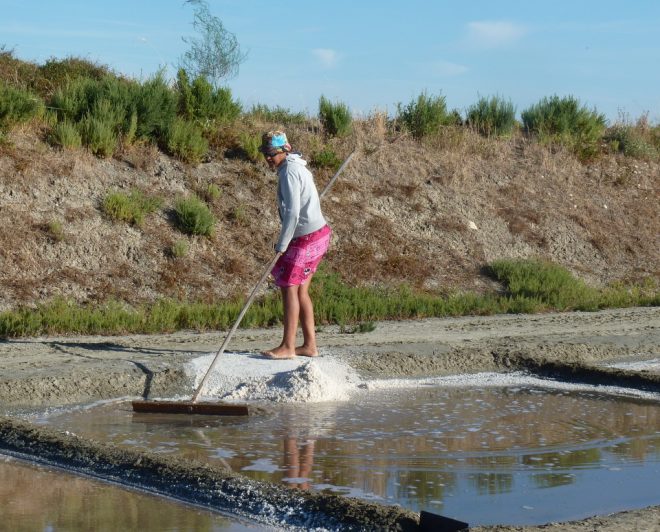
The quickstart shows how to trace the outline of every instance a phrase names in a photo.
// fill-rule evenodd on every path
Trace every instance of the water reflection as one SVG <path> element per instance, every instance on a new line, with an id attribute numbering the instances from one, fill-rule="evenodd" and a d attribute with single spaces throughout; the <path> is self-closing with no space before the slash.
<path id="1" fill-rule="evenodd" d="M 476 492 L 480 495 L 495 495 L 510 492 L 513 488 L 513 476 L 508 473 L 478 473 L 469 476 L 471 483 L 474 487 Z"/>
<path id="2" fill-rule="evenodd" d="M 206 531 L 229 531 L 266 530 L 261 527 L 254 527 L 239 523 L 217 514 L 137 492 L 127 490 L 65 473 L 3 459 L 0 463 L 0 514 L 3 520 L 0 528 L 14 532 L 48 530 L 77 532 L 112 530 L 149 532 Z"/>
<path id="3" fill-rule="evenodd" d="M 517 387 L 473 389 L 437 388 L 370 393 L 345 403 L 296 405 L 277 405 L 272 415 L 243 418 L 221 418 L 133 414 L 128 407 L 101 408 L 92 413 L 72 413 L 43 420 L 68 430 L 120 444 L 210 461 L 260 480 L 283 482 L 296 488 L 324 490 L 399 504 L 414 510 L 448 511 L 475 524 L 502 522 L 520 524 L 576 518 L 605 509 L 625 509 L 660 503 L 657 480 L 660 469 L 660 404 L 593 393 Z M 602 490 L 603 481 L 618 485 L 618 490 Z"/>
<path id="4" fill-rule="evenodd" d="M 310 485 L 314 454 L 314 450 L 315 440 L 309 440 L 299 443 L 297 438 L 287 437 L 283 439 L 284 465 L 287 475 L 281 480 L 301 489 L 309 489 Z"/>

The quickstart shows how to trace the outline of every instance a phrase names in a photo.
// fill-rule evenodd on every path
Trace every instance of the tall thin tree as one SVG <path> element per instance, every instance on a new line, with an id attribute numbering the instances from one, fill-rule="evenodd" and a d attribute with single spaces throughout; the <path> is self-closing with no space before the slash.
<path id="1" fill-rule="evenodd" d="M 218 86 L 222 80 L 236 76 L 240 65 L 248 55 L 242 51 L 235 35 L 227 30 L 219 18 L 211 14 L 207 3 L 203 0 L 187 0 L 183 3 L 193 5 L 194 11 L 193 27 L 198 33 L 200 37 L 182 39 L 190 46 L 180 59 L 178 66 L 186 71 L 191 79 L 201 76 L 205 77 L 214 87 Z"/>

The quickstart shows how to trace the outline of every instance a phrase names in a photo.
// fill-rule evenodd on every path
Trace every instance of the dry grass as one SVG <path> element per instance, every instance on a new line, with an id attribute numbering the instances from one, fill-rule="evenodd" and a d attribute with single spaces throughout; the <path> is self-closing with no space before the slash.
<path id="1" fill-rule="evenodd" d="M 479 271 L 487 261 L 513 254 L 544 255 L 602 283 L 629 275 L 658 275 L 660 165 L 611 156 L 586 166 L 569 153 L 549 149 L 518 135 L 508 140 L 487 139 L 462 128 L 445 128 L 439 136 L 420 143 L 391 130 L 390 123 L 378 113 L 356 122 L 353 135 L 339 140 L 320 137 L 313 123 L 286 128 L 291 142 L 307 156 L 325 146 L 343 159 L 357 146 L 358 152 L 322 205 L 335 234 L 325 265 L 352 284 L 391 286 L 403 283 L 439 292 L 490 290 L 494 287 Z M 33 130 L 16 131 L 0 155 L 0 223 L 12 230 L 0 231 L 0 309 L 60 294 L 79 301 L 114 298 L 134 304 L 164 296 L 207 301 L 245 293 L 269 259 L 280 228 L 275 201 L 276 176 L 262 162 L 252 163 L 228 150 L 238 130 L 262 131 L 279 127 L 275 124 L 244 124 L 238 129 L 227 128 L 217 131 L 215 160 L 193 169 L 161 154 L 151 145 L 136 145 L 125 149 L 119 160 L 100 161 L 83 150 L 71 154 L 49 148 Z M 220 188 L 220 196 L 207 199 L 219 222 L 213 239 L 191 240 L 188 255 L 174 259 L 166 252 L 181 235 L 172 224 L 167 210 L 179 194 L 203 191 L 210 183 Z M 103 222 L 98 206 L 103 193 L 111 188 L 129 189 L 132 185 L 166 198 L 163 211 L 149 218 L 142 229 L 118 228 Z M 63 242 L 51 242 L 42 228 L 50 220 L 61 220 L 67 237 Z M 334 172 L 328 169 L 314 171 L 319 191 Z M 63 273 L 63 261 L 71 261 L 73 273 Z M 468 229 L 468 221 L 474 221 L 479 230 Z"/>
<path id="2" fill-rule="evenodd" d="M 184 295 L 184 290 L 181 281 L 186 274 L 189 274 L 191 267 L 190 261 L 185 258 L 174 260 L 165 268 L 161 271 L 157 287 L 158 291 L 168 297 L 172 297 L 176 298 Z"/>
<path id="3" fill-rule="evenodd" d="M 369 142 L 381 143 L 387 140 L 393 133 L 393 128 L 388 119 L 386 112 L 376 110 L 364 120 L 355 122 L 355 129 L 358 143 L 361 139 L 364 146 Z"/>
<path id="4" fill-rule="evenodd" d="M 0 212 L 0 225 L 7 229 L 0 232 L 0 256 L 4 262 L 1 275 L 23 271 L 27 268 L 38 263 L 38 257 L 35 253 L 35 247 L 34 236 L 41 236 L 41 222 L 22 204 L 5 205 Z"/>
<path id="5" fill-rule="evenodd" d="M 376 253 L 374 248 L 371 244 L 355 243 L 330 252 L 329 255 L 332 261 L 332 268 L 337 271 L 340 271 L 344 280 L 351 285 L 355 287 L 359 283 L 374 279 L 378 272 L 378 264 L 376 258 Z"/>
<path id="6" fill-rule="evenodd" d="M 64 220 L 68 223 L 80 222 L 93 216 L 97 215 L 97 210 L 89 206 L 85 206 L 81 207 L 66 207 L 63 214 Z"/>
<path id="7" fill-rule="evenodd" d="M 100 303 L 110 300 L 124 301 L 128 303 L 134 303 L 140 301 L 136 297 L 135 284 L 141 281 L 135 277 L 135 269 L 128 261 L 122 261 L 116 264 L 108 265 L 102 275 L 95 278 L 90 287 L 88 300 L 91 302 Z M 67 294 L 70 298 L 72 294 Z"/>
<path id="8" fill-rule="evenodd" d="M 225 152 L 238 149 L 239 143 L 238 131 L 231 127 L 220 127 L 205 135 L 209 143 L 209 148 L 215 157 L 222 157 Z"/>
<path id="9" fill-rule="evenodd" d="M 605 231 L 599 229 L 600 225 L 596 222 L 588 217 L 588 214 L 583 212 L 569 213 L 569 218 L 585 230 L 589 236 L 589 242 L 594 247 L 602 254 L 606 254 L 611 240 Z"/>
<path id="10" fill-rule="evenodd" d="M 444 215 L 438 215 L 432 219 L 432 224 L 435 229 L 440 232 L 444 233 L 453 232 L 460 233 L 464 233 L 468 231 L 468 227 L 465 222 L 455 217 Z"/>
<path id="11" fill-rule="evenodd" d="M 498 209 L 498 213 L 506 222 L 511 233 L 522 238 L 528 243 L 543 249 L 548 248 L 548 241 L 536 228 L 541 222 L 541 216 L 536 210 L 526 207 L 516 207 L 505 207 Z"/>
<path id="12" fill-rule="evenodd" d="M 419 254 L 419 250 L 413 248 L 405 254 L 390 252 L 382 262 L 381 269 L 384 278 L 397 279 L 402 280 L 417 287 L 422 287 L 432 273 L 434 269 L 428 260 L 424 260 L 424 256 Z"/>
<path id="13" fill-rule="evenodd" d="M 239 255 L 233 255 L 226 258 L 223 263 L 223 271 L 228 275 L 234 277 L 244 277 L 250 272 L 250 268 L 246 258 Z"/>
<path id="14" fill-rule="evenodd" d="M 20 186 L 22 190 L 31 190 L 45 181 L 55 175 L 64 176 L 70 176 L 81 160 L 89 160 L 90 156 L 86 151 L 65 152 L 55 149 L 44 143 L 42 135 L 37 127 L 27 125 L 12 132 L 11 142 L 0 149 L 0 158 L 4 157 L 6 162 L 11 165 L 0 175 L 0 181 L 10 182 L 15 186 Z M 93 157 L 95 165 L 97 160 Z"/>
<path id="15" fill-rule="evenodd" d="M 404 238 L 398 234 L 396 226 L 388 218 L 378 216 L 368 218 L 359 233 L 360 242 L 351 241 L 330 252 L 332 267 L 341 272 L 343 277 L 351 283 L 371 283 L 375 281 L 386 282 L 392 281 L 403 282 L 417 286 L 422 286 L 431 274 L 433 269 L 421 242 Z"/>
<path id="16" fill-rule="evenodd" d="M 160 153 L 156 145 L 151 142 L 139 141 L 134 144 L 124 148 L 120 157 L 134 168 L 146 173 L 151 173 L 153 172 Z"/>
<path id="17" fill-rule="evenodd" d="M 396 196 L 405 198 L 409 200 L 415 197 L 420 187 L 420 183 L 397 183 L 391 186 L 391 188 L 399 189 L 398 190 L 399 193 L 394 192 Z"/>

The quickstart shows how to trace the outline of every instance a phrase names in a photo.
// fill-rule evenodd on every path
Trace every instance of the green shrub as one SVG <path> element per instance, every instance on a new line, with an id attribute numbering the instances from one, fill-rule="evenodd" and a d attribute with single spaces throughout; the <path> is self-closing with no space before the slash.
<path id="1" fill-rule="evenodd" d="M 75 123 L 83 121 L 86 116 L 93 115 L 113 128 L 117 137 L 121 136 L 126 144 L 132 144 L 136 138 L 149 139 L 158 139 L 162 137 L 176 116 L 177 104 L 176 96 L 165 80 L 161 72 L 142 83 L 121 79 L 108 75 L 99 80 L 88 78 L 75 78 L 57 89 L 50 100 L 50 104 L 57 112 L 59 121 L 69 120 Z"/>
<path id="2" fill-rule="evenodd" d="M 111 76 L 107 76 L 99 80 L 88 78 L 75 78 L 56 90 L 50 100 L 50 105 L 57 113 L 59 121 L 67 119 L 76 122 L 80 121 L 87 115 L 91 113 L 103 118 L 111 118 L 118 128 L 125 128 L 127 119 L 134 109 L 138 87 L 136 83 Z"/>
<path id="3" fill-rule="evenodd" d="M 424 91 L 415 99 L 410 102 L 404 107 L 400 102 L 398 105 L 397 117 L 411 133 L 414 138 L 419 139 L 437 133 L 442 126 L 452 123 L 454 119 L 447 111 L 445 96 L 428 96 Z"/>
<path id="4" fill-rule="evenodd" d="M 338 169 L 342 162 L 337 155 L 331 148 L 326 147 L 321 150 L 313 154 L 310 162 L 315 166 L 321 168 L 329 168 L 334 170 Z"/>
<path id="5" fill-rule="evenodd" d="M 176 116 L 177 104 L 177 96 L 170 88 L 161 71 L 140 86 L 137 92 L 135 108 L 137 115 L 137 128 L 136 133 L 138 137 L 156 139 L 164 135 Z"/>
<path id="6" fill-rule="evenodd" d="M 190 82 L 186 72 L 183 68 L 179 68 L 177 74 L 177 80 L 175 86 L 177 93 L 177 112 L 179 116 L 190 119 L 194 117 L 194 112 L 195 105 Z"/>
<path id="7" fill-rule="evenodd" d="M 122 129 L 122 140 L 125 145 L 131 145 L 135 142 L 137 133 L 138 119 L 137 110 L 132 110 L 129 116 L 128 121 L 124 123 L 124 127 Z"/>
<path id="8" fill-rule="evenodd" d="M 8 130 L 12 127 L 21 123 L 26 123 L 34 118 L 42 115 L 44 111 L 44 103 L 39 97 L 25 90 L 12 87 L 0 81 L 0 129 Z"/>
<path id="9" fill-rule="evenodd" d="M 278 106 L 272 108 L 264 104 L 255 104 L 246 115 L 252 118 L 261 121 L 286 125 L 295 124 L 303 124 L 307 122 L 308 118 L 306 114 L 302 112 L 295 113 L 285 108 Z"/>
<path id="10" fill-rule="evenodd" d="M 660 153 L 660 125 L 657 125 L 649 129 L 649 140 L 652 146 L 655 148 L 656 152 Z"/>
<path id="11" fill-rule="evenodd" d="M 176 223 L 180 230 L 188 234 L 195 235 L 212 236 L 215 224 L 215 219 L 207 204 L 195 195 L 180 199 L 176 202 L 175 209 Z"/>
<path id="12" fill-rule="evenodd" d="M 580 157 L 587 158 L 594 156 L 599 150 L 599 145 L 605 130 L 606 120 L 604 115 L 580 105 L 579 101 L 571 96 L 562 98 L 556 96 L 546 97 L 522 112 L 521 116 L 524 128 L 529 132 L 537 134 L 544 141 L 557 142 L 570 148 Z"/>
<path id="13" fill-rule="evenodd" d="M 195 124 L 182 118 L 176 118 L 170 125 L 165 136 L 165 142 L 168 152 L 185 162 L 192 164 L 198 164 L 202 159 L 208 150 L 208 141 L 203 137 L 201 129 Z"/>
<path id="14" fill-rule="evenodd" d="M 126 112 L 126 108 L 120 104 L 117 106 L 117 98 L 104 98 L 100 97 L 94 101 L 89 112 L 87 114 L 94 116 L 102 121 L 112 125 L 117 133 L 121 132 L 125 126 Z"/>
<path id="15" fill-rule="evenodd" d="M 50 94 L 57 89 L 64 86 L 69 82 L 80 78 L 84 78 L 99 81 L 111 74 L 110 70 L 107 66 L 96 63 L 83 58 L 75 57 L 71 56 L 63 59 L 50 58 L 42 65 L 37 68 L 41 78 L 46 82 L 41 84 L 41 93 L 46 95 Z"/>
<path id="16" fill-rule="evenodd" d="M 138 125 L 138 117 L 136 106 L 139 89 L 139 84 L 107 76 L 99 80 L 87 78 L 78 78 L 57 89 L 51 99 L 51 106 L 54 108 L 60 122 L 69 122 L 77 124 L 83 138 L 83 142 L 93 153 L 103 156 L 110 156 L 114 151 L 120 137 L 125 145 L 132 144 L 136 136 Z"/>
<path id="17" fill-rule="evenodd" d="M 38 65 L 34 63 L 21 60 L 14 56 L 14 51 L 6 48 L 6 45 L 0 45 L 0 86 L 2 83 L 19 88 L 32 88 L 36 90 L 34 82 L 40 78 L 38 71 Z"/>
<path id="18" fill-rule="evenodd" d="M 178 95 L 178 111 L 181 116 L 189 120 L 195 120 L 205 127 L 210 127 L 218 124 L 232 122 L 241 114 L 241 105 L 232 99 L 231 90 L 227 88 L 214 88 L 205 77 L 199 76 L 190 84 L 187 74 L 182 68 L 178 70 L 176 87 Z"/>
<path id="19" fill-rule="evenodd" d="M 46 108 L 41 118 L 41 120 L 44 126 L 52 129 L 58 122 L 57 114 L 53 109 Z"/>
<path id="20" fill-rule="evenodd" d="M 576 278 L 567 270 L 561 266 L 544 261 L 531 259 L 523 260 L 509 260 L 505 259 L 493 262 L 490 267 L 494 277 L 505 285 L 510 296 L 524 300 L 536 300 L 550 308 L 560 310 L 574 309 L 585 310 L 595 310 L 598 306 L 599 294 L 597 290 L 588 286 L 582 281 Z"/>
<path id="21" fill-rule="evenodd" d="M 108 123 L 112 123 L 118 135 L 125 133 L 130 127 L 131 116 L 135 111 L 135 101 L 137 96 L 138 86 L 130 82 L 126 82 L 109 76 L 100 82 L 96 82 L 90 86 L 92 90 L 89 95 L 87 115 L 90 113 Z"/>
<path id="22" fill-rule="evenodd" d="M 114 192 L 107 194 L 102 205 L 103 210 L 110 218 L 120 221 L 124 221 L 137 226 L 141 226 L 146 215 L 156 211 L 162 206 L 162 199 L 158 197 L 148 196 L 135 188 L 128 194 L 121 192 Z"/>
<path id="23" fill-rule="evenodd" d="M 207 202 L 211 203 L 219 199 L 221 195 L 221 191 L 219 187 L 215 183 L 211 183 L 203 190 L 202 194 L 204 198 Z"/>
<path id="24" fill-rule="evenodd" d="M 646 160 L 653 160 L 657 158 L 659 154 L 658 150 L 649 137 L 648 133 L 641 128 L 626 124 L 616 124 L 607 131 L 605 137 L 614 151 L 620 152 L 626 156 Z"/>
<path id="25" fill-rule="evenodd" d="M 461 112 L 457 109 L 453 109 L 448 113 L 446 121 L 446 125 L 453 126 L 460 126 L 464 125 L 464 121 L 461 115 Z"/>
<path id="26" fill-rule="evenodd" d="M 501 136 L 510 135 L 515 125 L 515 117 L 516 111 L 514 106 L 511 101 L 506 101 L 496 95 L 489 98 L 481 97 L 478 102 L 470 107 L 467 112 L 467 120 L 469 125 L 485 136 Z"/>
<path id="27" fill-rule="evenodd" d="M 66 149 L 76 149 L 81 147 L 82 143 L 82 139 L 80 133 L 74 124 L 67 120 L 57 123 L 52 129 L 49 138 L 51 143 L 56 146 Z"/>
<path id="28" fill-rule="evenodd" d="M 246 132 L 239 132 L 239 146 L 248 159 L 255 163 L 263 157 L 260 151 L 261 141 L 261 135 L 257 134 L 253 134 Z"/>
<path id="29" fill-rule="evenodd" d="M 242 226 L 247 225 L 248 221 L 248 217 L 247 210 L 245 204 L 242 203 L 235 206 L 232 211 L 230 217 L 237 225 Z"/>
<path id="30" fill-rule="evenodd" d="M 65 237 L 63 229 L 61 222 L 55 220 L 51 220 L 46 226 L 46 232 L 49 238 L 55 242 L 59 242 L 63 241 Z"/>
<path id="31" fill-rule="evenodd" d="M 352 120 L 348 106 L 343 102 L 332 103 L 322 95 L 319 101 L 319 117 L 325 131 L 332 136 L 344 136 L 351 132 L 352 126 Z"/>
<path id="32" fill-rule="evenodd" d="M 92 115 L 88 115 L 80 122 L 80 128 L 83 144 L 94 154 L 105 158 L 110 157 L 114 154 L 118 140 L 114 124 L 110 121 L 105 121 L 101 118 Z"/>
<path id="33" fill-rule="evenodd" d="M 201 121 L 209 125 L 214 125 L 220 123 L 225 123 L 234 121 L 240 114 L 242 110 L 241 105 L 232 99 L 231 89 L 227 87 L 221 87 L 214 89 L 204 77 L 199 77 L 194 80 L 192 87 L 192 92 L 196 105 L 196 117 Z"/>
<path id="34" fill-rule="evenodd" d="M 186 256 L 189 251 L 189 245 L 187 241 L 183 239 L 180 239 L 172 244 L 170 251 L 172 257 L 177 258 L 182 258 Z"/>
<path id="35" fill-rule="evenodd" d="M 72 80 L 61 86 L 56 89 L 49 102 L 50 107 L 54 109 L 60 121 L 69 120 L 74 123 L 79 122 L 91 107 L 91 98 L 90 94 L 94 89 L 95 81 L 87 78 Z"/>

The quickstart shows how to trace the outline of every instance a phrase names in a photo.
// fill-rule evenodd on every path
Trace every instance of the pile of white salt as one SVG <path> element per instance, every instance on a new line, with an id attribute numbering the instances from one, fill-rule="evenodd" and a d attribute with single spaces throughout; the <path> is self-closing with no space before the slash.
<path id="1" fill-rule="evenodd" d="M 356 390 L 361 382 L 354 370 L 331 355 L 326 355 L 314 358 L 299 357 L 288 360 L 271 360 L 254 353 L 224 353 L 209 378 L 203 396 L 208 399 L 219 399 L 230 401 L 312 402 L 339 401 L 347 400 L 352 392 Z M 196 387 L 200 383 L 212 361 L 214 354 L 198 357 L 187 365 L 187 372 L 194 378 Z"/>

